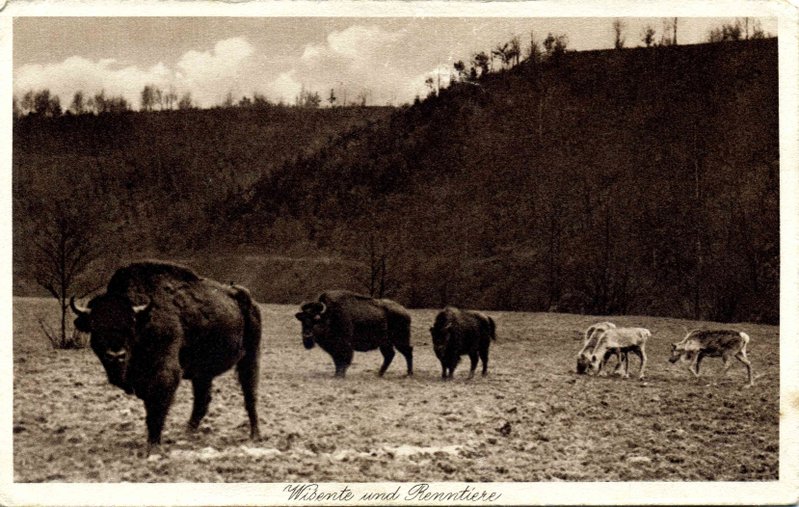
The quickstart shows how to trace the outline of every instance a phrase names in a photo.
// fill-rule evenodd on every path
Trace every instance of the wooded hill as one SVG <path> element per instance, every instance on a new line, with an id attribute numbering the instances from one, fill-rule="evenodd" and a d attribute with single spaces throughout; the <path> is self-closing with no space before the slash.
<path id="1" fill-rule="evenodd" d="M 408 108 L 368 113 L 370 122 L 354 129 L 355 117 L 327 125 L 331 141 L 301 114 L 336 116 L 336 111 L 297 111 L 292 126 L 264 141 L 254 119 L 241 123 L 243 111 L 190 112 L 206 122 L 179 113 L 129 116 L 127 131 L 112 131 L 97 149 L 101 118 L 15 124 L 15 209 L 48 195 L 39 178 L 57 167 L 96 192 L 76 199 L 145 210 L 161 202 L 169 215 L 124 213 L 110 233 L 116 249 L 148 253 L 182 259 L 210 275 L 251 285 L 258 300 L 294 303 L 332 285 L 388 295 L 411 307 L 437 307 L 449 303 L 484 309 L 668 315 L 727 321 L 779 321 L 779 179 L 777 39 L 710 44 L 566 53 L 458 83 Z M 110 158 L 127 183 L 110 190 L 97 188 Z M 19 235 L 20 213 L 15 214 L 15 271 L 18 267 L 17 249 L 29 240 Z M 298 157 L 272 150 L 288 137 Z M 186 150 L 184 138 L 203 137 Z"/>

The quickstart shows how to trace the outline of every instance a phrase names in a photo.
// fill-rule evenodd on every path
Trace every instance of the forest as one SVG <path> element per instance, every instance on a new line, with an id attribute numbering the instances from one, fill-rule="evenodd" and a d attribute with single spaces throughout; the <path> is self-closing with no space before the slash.
<path id="1" fill-rule="evenodd" d="M 456 62 L 457 80 L 404 107 L 256 108 L 237 107 L 15 118 L 13 135 L 14 295 L 41 295 L 49 283 L 39 270 L 47 251 L 78 250 L 81 269 L 71 270 L 74 293 L 81 296 L 99 288 L 118 264 L 145 257 L 178 260 L 209 276 L 250 286 L 258 301 L 295 304 L 327 288 L 338 287 L 393 298 L 410 307 L 427 308 L 451 304 L 488 310 L 551 311 L 601 315 L 628 314 L 771 323 L 779 322 L 779 165 L 777 44 L 774 38 L 577 52 L 559 50 L 556 37 L 544 53 L 510 57 L 507 65 L 489 69 L 484 61 Z"/>

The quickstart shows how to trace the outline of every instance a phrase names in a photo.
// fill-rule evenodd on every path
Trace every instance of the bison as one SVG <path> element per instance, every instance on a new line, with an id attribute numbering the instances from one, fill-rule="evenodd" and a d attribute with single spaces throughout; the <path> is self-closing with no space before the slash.
<path id="1" fill-rule="evenodd" d="M 396 348 L 406 359 L 408 376 L 413 374 L 413 347 L 410 343 L 410 327 L 411 317 L 403 306 L 389 299 L 377 299 L 343 290 L 332 290 L 321 293 L 317 301 L 303 303 L 300 311 L 294 316 L 301 322 L 303 344 L 306 349 L 312 349 L 316 343 L 333 358 L 336 377 L 344 377 L 352 361 L 354 351 L 365 352 L 379 348 L 384 358 L 383 363 L 379 370 L 379 376 L 383 375 L 393 360 Z"/>
<path id="2" fill-rule="evenodd" d="M 688 369 L 695 377 L 699 376 L 700 363 L 704 357 L 721 357 L 724 365 L 721 375 L 725 374 L 731 365 L 730 361 L 733 356 L 746 367 L 748 376 L 747 388 L 753 386 L 753 376 L 751 364 L 746 355 L 746 348 L 750 338 L 746 333 L 734 330 L 694 330 L 687 333 L 683 340 L 672 344 L 672 349 L 669 361 L 674 364 L 679 360 L 686 362 L 690 361 Z"/>
<path id="3" fill-rule="evenodd" d="M 74 323 L 77 329 L 90 333 L 90 345 L 105 369 L 109 382 L 142 400 L 146 408 L 147 454 L 159 446 L 164 422 L 181 378 L 191 380 L 193 387 L 193 408 L 188 425 L 190 430 L 196 430 L 209 408 L 213 378 L 235 366 L 243 393 L 252 440 L 260 437 L 256 405 L 259 376 L 261 329 L 260 311 L 245 287 L 227 286 L 206 278 L 202 278 L 187 268 L 169 263 L 140 262 L 118 269 L 108 283 L 106 292 L 90 300 L 86 308 L 79 308 L 72 297 L 70 304 L 77 317 Z"/>
<path id="4" fill-rule="evenodd" d="M 601 367 L 601 363 L 600 358 L 605 358 L 607 351 L 613 349 L 618 350 L 620 354 L 626 354 L 632 352 L 640 358 L 641 362 L 639 373 L 639 378 L 643 378 L 647 359 L 645 351 L 645 346 L 648 340 L 651 336 L 651 332 L 644 328 L 611 328 L 600 333 L 597 339 L 597 342 L 591 354 L 591 369 L 597 373 Z M 625 365 L 624 378 L 629 378 L 629 361 L 625 361 Z"/>
<path id="5" fill-rule="evenodd" d="M 441 363 L 442 369 L 442 379 L 452 378 L 455 369 L 462 355 L 469 355 L 471 362 L 469 378 L 473 378 L 479 357 L 482 362 L 482 374 L 487 375 L 489 345 L 492 340 L 496 340 L 496 328 L 494 320 L 490 317 L 475 311 L 461 310 L 452 306 L 447 306 L 437 316 L 433 325 L 430 329 L 435 353 Z"/>
<path id="6" fill-rule="evenodd" d="M 592 351 L 596 344 L 598 336 L 607 329 L 616 328 L 615 324 L 608 322 L 600 322 L 589 327 L 584 334 L 584 346 L 578 354 L 576 372 L 579 374 L 587 374 L 590 370 L 590 351 Z M 611 357 L 615 355 L 618 361 L 614 371 L 618 371 L 622 365 L 622 361 L 627 361 L 627 355 L 616 349 L 608 349 L 605 354 L 597 372 L 597 374 L 601 371 L 602 367 L 607 364 Z"/>

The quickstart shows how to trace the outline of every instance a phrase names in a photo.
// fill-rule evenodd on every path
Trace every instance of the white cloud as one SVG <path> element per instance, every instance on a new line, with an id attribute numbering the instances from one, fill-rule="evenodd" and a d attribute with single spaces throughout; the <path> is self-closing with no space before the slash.
<path id="1" fill-rule="evenodd" d="M 399 65 L 398 60 L 389 60 L 389 55 L 397 55 L 406 43 L 407 34 L 402 31 L 389 31 L 376 26 L 353 25 L 343 30 L 330 33 L 322 44 L 310 44 L 305 46 L 301 58 L 293 67 L 294 79 L 309 89 L 316 91 L 326 97 L 331 88 L 335 89 L 340 103 L 345 99 L 350 102 L 357 100 L 357 95 L 368 92 L 370 104 L 383 104 L 390 101 L 396 103 L 411 100 L 416 93 L 422 93 L 424 86 L 424 78 L 418 91 L 414 89 L 415 78 L 408 78 L 416 73 Z"/>
<path id="2" fill-rule="evenodd" d="M 420 74 L 407 80 L 402 95 L 408 97 L 414 97 L 417 93 L 420 97 L 424 97 L 431 90 L 426 81 L 430 77 L 433 81 L 433 87 L 438 87 L 445 88 L 449 86 L 452 75 L 452 65 L 441 64 L 429 71 Z"/>
<path id="3" fill-rule="evenodd" d="M 147 69 L 141 69 L 135 66 L 122 66 L 114 59 L 102 59 L 96 62 L 74 55 L 62 62 L 42 65 L 32 64 L 22 66 L 14 73 L 14 93 L 21 94 L 28 90 L 48 89 L 61 98 L 62 106 L 67 107 L 75 92 L 79 90 L 91 95 L 104 89 L 108 97 L 121 95 L 133 105 L 138 105 L 141 88 L 150 83 L 163 86 L 171 80 L 171 73 L 162 62 Z"/>
<path id="4" fill-rule="evenodd" d="M 303 85 L 295 78 L 296 72 L 292 70 L 290 71 L 281 73 L 276 79 L 269 83 L 266 95 L 275 102 L 282 101 L 285 103 L 292 103 L 294 99 L 300 92 Z"/>
<path id="5" fill-rule="evenodd" d="M 180 92 L 190 91 L 196 103 L 202 106 L 209 106 L 222 101 L 228 91 L 251 93 L 254 88 L 246 88 L 260 81 L 251 71 L 257 70 L 254 65 L 254 48 L 243 38 L 237 37 L 217 42 L 211 51 L 189 51 L 180 57 L 173 70 L 161 62 L 146 69 L 133 65 L 121 65 L 116 59 L 106 58 L 94 61 L 78 56 L 69 57 L 62 62 L 42 65 L 38 64 L 24 65 L 15 70 L 14 83 L 15 93 L 22 94 L 31 89 L 36 90 L 47 88 L 61 98 L 63 107 L 68 106 L 75 91 L 81 90 L 90 95 L 105 89 L 106 95 L 116 96 L 121 95 L 135 107 L 139 106 L 141 90 L 150 83 L 163 88 L 173 86 Z"/>
<path id="6" fill-rule="evenodd" d="M 297 47 L 296 52 L 270 53 L 268 48 L 255 48 L 244 36 L 217 41 L 212 48 L 186 51 L 173 65 L 160 62 L 146 68 L 110 58 L 91 60 L 76 55 L 61 62 L 42 65 L 28 64 L 15 69 L 14 84 L 15 94 L 46 88 L 61 98 L 63 107 L 68 106 L 75 91 L 80 90 L 90 95 L 104 89 L 107 95 L 123 95 L 135 108 L 139 107 L 141 90 L 149 83 L 163 88 L 174 87 L 180 95 L 188 91 L 199 106 L 206 107 L 221 103 L 230 91 L 236 100 L 243 95 L 251 96 L 255 92 L 263 93 L 271 100 L 291 103 L 303 87 L 327 98 L 332 87 L 338 99 L 338 104 L 357 101 L 366 92 L 370 104 L 400 103 L 411 101 L 416 94 L 423 95 L 428 91 L 423 81 L 436 70 L 426 72 L 404 53 L 410 46 L 407 33 L 402 30 L 392 31 L 376 26 L 353 25 L 343 30 L 331 32 L 322 43 Z M 442 85 L 449 72 L 442 69 Z"/>
<path id="7" fill-rule="evenodd" d="M 176 64 L 178 81 L 175 85 L 180 89 L 186 89 L 191 91 L 195 100 L 202 106 L 209 106 L 220 101 L 229 91 L 233 91 L 235 95 L 240 95 L 252 74 L 254 48 L 247 40 L 241 37 L 237 37 L 217 42 L 212 50 L 201 52 L 192 50 L 184 54 Z M 245 89 L 245 93 L 250 91 Z"/>

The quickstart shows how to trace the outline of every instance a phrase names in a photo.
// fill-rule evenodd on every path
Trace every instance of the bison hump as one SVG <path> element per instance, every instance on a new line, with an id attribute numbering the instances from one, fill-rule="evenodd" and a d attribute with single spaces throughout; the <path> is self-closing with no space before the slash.
<path id="1" fill-rule="evenodd" d="M 189 268 L 172 263 L 157 261 L 145 261 L 133 263 L 117 270 L 109 282 L 107 289 L 108 293 L 115 293 L 124 294 L 132 291 L 148 293 L 170 282 L 187 283 L 201 281 L 200 277 Z"/>

